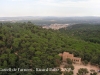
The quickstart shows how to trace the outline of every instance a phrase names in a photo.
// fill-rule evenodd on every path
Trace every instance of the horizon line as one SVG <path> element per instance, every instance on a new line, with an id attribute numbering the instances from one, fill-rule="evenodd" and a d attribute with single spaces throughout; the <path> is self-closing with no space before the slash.
<path id="1" fill-rule="evenodd" d="M 3 16 L 1 17 L 0 15 L 0 18 L 3 18 L 10 17 L 8 18 L 13 17 L 11 18 L 16 17 L 100 17 L 100 16 Z"/>

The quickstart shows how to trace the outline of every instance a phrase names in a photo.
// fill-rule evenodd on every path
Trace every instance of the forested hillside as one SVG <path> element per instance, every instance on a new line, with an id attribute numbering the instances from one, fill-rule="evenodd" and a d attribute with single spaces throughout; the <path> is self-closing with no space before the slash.
<path id="1" fill-rule="evenodd" d="M 82 39 L 83 40 L 95 43 L 99 43 L 100 45 L 100 25 L 98 24 L 77 24 L 75 25 L 74 25 L 67 27 L 67 30 L 61 29 L 62 32 L 67 33 L 67 34 L 75 37 L 75 36 Z"/>
<path id="2" fill-rule="evenodd" d="M 72 36 L 73 34 L 73 38 L 71 35 L 65 33 L 61 33 L 64 31 L 62 29 L 62 32 L 49 29 L 43 29 L 42 27 L 38 26 L 36 26 L 30 22 L 26 23 L 0 23 L 0 68 L 21 68 L 32 69 L 35 71 L 29 72 L 22 72 L 16 71 L 12 73 L 13 72 L 0 72 L 0 75 L 58 75 L 62 74 L 58 71 L 56 72 L 35 72 L 36 68 L 51 68 L 58 67 L 61 63 L 61 57 L 57 55 L 62 52 L 67 51 L 74 54 L 75 56 L 80 57 L 81 57 L 83 61 L 87 61 L 93 63 L 91 64 L 96 64 L 100 65 L 100 41 L 93 43 L 95 42 L 84 41 L 80 36 L 80 39 L 79 40 L 76 36 L 75 37 L 73 32 Z M 98 36 L 100 36 L 99 34 L 100 32 L 97 32 Z M 73 31 L 69 30 L 71 31 L 67 31 L 72 33 Z M 91 34 L 89 33 L 88 33 L 89 35 Z M 84 36 L 85 38 L 85 33 Z"/>
<path id="3" fill-rule="evenodd" d="M 67 29 L 64 28 L 60 29 L 60 32 L 64 33 L 68 36 L 73 37 L 80 40 L 84 40 L 83 41 L 88 43 L 86 47 L 83 43 L 81 45 L 81 43 L 76 46 L 77 45 L 75 45 L 74 49 L 76 50 L 78 49 L 75 49 L 76 47 L 77 48 L 81 47 L 81 49 L 84 53 L 85 51 L 86 58 L 83 60 L 87 60 L 91 62 L 91 64 L 99 64 L 100 66 L 100 58 L 99 60 L 100 56 L 99 53 L 100 55 L 100 45 L 99 47 L 100 43 L 100 25 L 98 24 L 75 24 L 77 25 L 72 25 L 66 28 Z M 81 46 L 85 46 L 82 48 Z M 84 48 L 86 49 L 82 49 Z M 91 55 L 92 54 L 94 55 Z"/>

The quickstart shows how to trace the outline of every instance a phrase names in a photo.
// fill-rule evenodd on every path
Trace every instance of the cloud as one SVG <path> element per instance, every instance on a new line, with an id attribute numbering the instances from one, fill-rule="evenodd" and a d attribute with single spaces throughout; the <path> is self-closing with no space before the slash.
<path id="1" fill-rule="evenodd" d="M 0 6 L 1 8 L 0 9 L 3 11 L 1 11 L 2 13 L 0 15 L 5 15 L 9 13 L 9 15 L 13 15 L 11 14 L 18 15 L 31 15 L 35 16 L 33 15 L 42 16 L 40 15 L 45 16 L 92 16 L 96 15 L 100 16 L 100 0 L 7 0 L 7 2 L 4 1 L 6 0 L 2 0 L 2 1 L 0 0 L 1 2 L 0 3 L 1 3 Z M 5 13 L 6 12 L 8 13 Z"/>

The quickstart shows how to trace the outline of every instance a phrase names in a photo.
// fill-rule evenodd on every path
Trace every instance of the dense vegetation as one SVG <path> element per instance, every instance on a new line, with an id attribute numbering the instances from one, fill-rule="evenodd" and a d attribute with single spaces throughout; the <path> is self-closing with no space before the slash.
<path id="1" fill-rule="evenodd" d="M 37 68 L 53 68 L 58 67 L 61 63 L 61 57 L 57 55 L 62 52 L 67 51 L 74 54 L 76 56 L 78 56 L 82 58 L 82 60 L 91 61 L 92 64 L 96 64 L 100 65 L 100 45 L 99 43 L 93 43 L 82 40 L 75 37 L 73 37 L 64 33 L 59 32 L 61 31 L 55 31 L 50 29 L 48 30 L 40 28 L 42 27 L 36 26 L 30 22 L 26 23 L 0 23 L 0 68 L 22 68 L 31 69 L 35 70 L 31 72 L 25 72 L 13 71 L 13 73 L 11 72 L 0 72 L 0 75 L 60 75 L 61 73 L 60 71 L 54 72 L 39 72 L 35 71 L 36 69 Z"/>
<path id="2" fill-rule="evenodd" d="M 57 52 L 57 50 L 61 46 L 63 42 L 61 40 L 57 40 L 57 39 L 61 38 L 60 34 L 55 33 L 54 31 L 42 29 L 43 28 L 34 25 L 29 22 L 27 23 L 6 23 L 0 24 L 0 67 L 3 68 L 24 68 L 28 69 L 33 68 L 31 69 L 35 70 L 35 68 L 53 68 L 57 66 L 59 66 L 60 62 L 60 59 L 62 59 L 58 56 L 59 50 Z M 32 74 L 40 75 L 41 73 L 39 72 L 35 73 L 35 72 Z M 8 74 L 9 73 L 5 74 L 11 75 L 10 73 Z M 48 75 L 49 75 L 48 73 L 50 72 L 47 72 Z M 24 75 L 26 74 L 27 75 L 25 72 Z M 5 73 L 4 71 L 3 73 Z M 41 74 L 43 75 L 43 73 Z M 56 38 L 56 41 L 55 39 Z"/>
<path id="3" fill-rule="evenodd" d="M 62 31 L 70 35 L 75 37 L 75 36 L 80 38 L 86 41 L 92 42 L 95 43 L 99 43 L 100 45 L 100 25 L 98 24 L 93 25 L 95 24 L 77 24 L 75 25 L 69 26 L 66 31 L 61 29 Z"/>
<path id="4" fill-rule="evenodd" d="M 74 49 L 77 50 L 79 50 L 77 48 L 81 47 L 80 49 L 81 49 L 84 54 L 85 55 L 83 60 L 88 61 L 88 62 L 91 61 L 91 64 L 99 64 L 100 66 L 100 58 L 99 60 L 100 56 L 100 25 L 98 24 L 93 25 L 95 24 L 77 24 L 75 25 L 70 26 L 65 29 L 60 29 L 60 31 L 66 34 L 71 37 L 75 37 L 74 38 L 76 37 L 76 39 L 83 40 L 83 41 L 88 43 L 89 44 L 83 43 L 79 43 L 81 44 L 76 45 L 78 43 L 75 43 L 75 46 Z M 74 44 L 74 43 L 72 44 L 73 46 Z M 83 46 L 83 49 L 82 47 Z"/>

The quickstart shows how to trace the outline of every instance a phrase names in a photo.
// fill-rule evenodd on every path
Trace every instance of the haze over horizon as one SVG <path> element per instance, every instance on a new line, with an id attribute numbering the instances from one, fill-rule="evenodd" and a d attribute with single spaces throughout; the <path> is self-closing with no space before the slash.
<path id="1" fill-rule="evenodd" d="M 78 17 L 85 16 L 95 16 L 100 17 L 100 0 L 0 0 L 0 17 L 10 17 L 25 16 L 52 16 L 65 17 L 69 17 L 80 16 Z"/>

